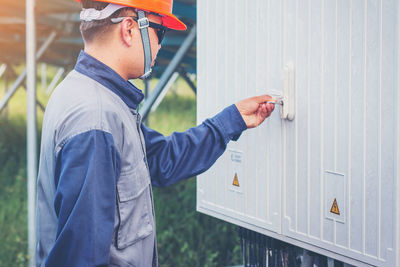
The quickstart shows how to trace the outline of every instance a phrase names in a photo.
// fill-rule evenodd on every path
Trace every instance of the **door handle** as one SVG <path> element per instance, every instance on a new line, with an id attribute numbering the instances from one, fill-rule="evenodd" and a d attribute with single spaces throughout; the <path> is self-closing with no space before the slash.
<path id="1" fill-rule="evenodd" d="M 281 118 L 284 119 L 291 121 L 295 118 L 295 80 L 294 65 L 292 62 L 288 62 L 284 68 L 284 72 L 283 77 L 284 75 L 283 88 L 283 93 L 281 101 L 282 101 L 281 112 Z"/>
<path id="2" fill-rule="evenodd" d="M 283 75 L 283 92 L 271 91 L 267 93 L 267 94 L 277 99 L 277 101 L 270 101 L 266 102 L 272 104 L 281 106 L 280 111 L 281 119 L 285 119 L 290 121 L 294 120 L 295 116 L 295 82 L 294 65 L 292 62 L 288 62 L 284 68 Z"/>

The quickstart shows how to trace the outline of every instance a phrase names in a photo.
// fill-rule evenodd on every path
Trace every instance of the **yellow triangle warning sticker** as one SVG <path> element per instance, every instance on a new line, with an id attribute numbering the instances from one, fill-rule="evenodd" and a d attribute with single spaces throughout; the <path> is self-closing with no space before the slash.
<path id="1" fill-rule="evenodd" d="M 330 211 L 330 212 L 335 214 L 340 215 L 340 213 L 339 208 L 337 203 L 336 198 L 335 198 L 331 208 Z"/>
<path id="2" fill-rule="evenodd" d="M 235 174 L 233 182 L 233 185 L 239 187 L 240 186 L 239 183 L 238 176 L 236 172 Z"/>

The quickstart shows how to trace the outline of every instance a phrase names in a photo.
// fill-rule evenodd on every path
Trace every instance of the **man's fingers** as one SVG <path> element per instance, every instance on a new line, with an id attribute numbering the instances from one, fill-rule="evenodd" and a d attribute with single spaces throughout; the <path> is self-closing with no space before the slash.
<path id="1" fill-rule="evenodd" d="M 269 113 L 272 113 L 274 111 L 275 105 L 273 104 L 266 104 L 266 107 Z"/>
<path id="2" fill-rule="evenodd" d="M 262 96 L 257 96 L 253 97 L 253 100 L 257 103 L 259 104 L 264 103 L 270 101 L 277 101 L 277 99 L 273 97 L 272 97 L 269 95 L 260 95 Z"/>
<path id="3" fill-rule="evenodd" d="M 266 118 L 270 116 L 274 109 L 275 104 L 268 104 L 264 102 L 260 104 L 258 110 L 258 114 L 259 114 L 264 118 Z"/>

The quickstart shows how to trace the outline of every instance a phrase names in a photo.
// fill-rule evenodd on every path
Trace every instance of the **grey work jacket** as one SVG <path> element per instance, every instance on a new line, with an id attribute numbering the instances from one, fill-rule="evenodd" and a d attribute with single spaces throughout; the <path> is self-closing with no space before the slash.
<path id="1" fill-rule="evenodd" d="M 57 155 L 68 140 L 81 133 L 91 130 L 99 130 L 112 134 L 121 159 L 121 169 L 120 176 L 117 182 L 117 193 L 115 219 L 112 242 L 110 246 L 110 266 L 134 266 L 138 267 L 157 266 L 156 236 L 155 221 L 150 176 L 146 160 L 146 152 L 143 135 L 140 126 L 141 122 L 140 115 L 134 110 L 130 110 L 126 104 L 114 93 L 96 81 L 74 70 L 70 73 L 53 94 L 51 99 L 46 109 L 42 135 L 41 154 L 38 181 L 37 220 L 37 266 L 44 266 L 46 258 L 56 240 L 58 218 L 53 208 L 56 189 L 54 178 L 55 173 L 55 163 Z"/>

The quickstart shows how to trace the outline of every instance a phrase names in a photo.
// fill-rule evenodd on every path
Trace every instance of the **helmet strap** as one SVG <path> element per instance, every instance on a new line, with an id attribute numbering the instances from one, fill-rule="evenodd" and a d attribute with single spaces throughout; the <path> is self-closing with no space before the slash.
<path id="1" fill-rule="evenodd" d="M 144 74 L 139 78 L 141 79 L 145 79 L 149 77 L 151 73 L 151 65 L 152 61 L 151 50 L 149 34 L 148 29 L 149 25 L 149 21 L 144 11 L 140 10 L 137 11 L 138 15 L 138 24 L 141 34 L 142 41 L 143 45 L 144 55 Z"/>

